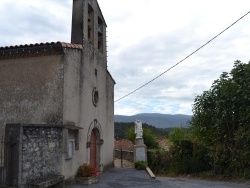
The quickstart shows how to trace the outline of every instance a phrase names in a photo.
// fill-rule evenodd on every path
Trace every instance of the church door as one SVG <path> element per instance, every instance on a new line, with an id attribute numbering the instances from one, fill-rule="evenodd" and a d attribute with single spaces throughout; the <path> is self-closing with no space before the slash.
<path id="1" fill-rule="evenodd" d="M 94 167 L 98 166 L 97 165 L 97 130 L 95 129 L 93 129 L 91 134 L 90 141 L 91 142 L 90 145 L 90 165 Z"/>

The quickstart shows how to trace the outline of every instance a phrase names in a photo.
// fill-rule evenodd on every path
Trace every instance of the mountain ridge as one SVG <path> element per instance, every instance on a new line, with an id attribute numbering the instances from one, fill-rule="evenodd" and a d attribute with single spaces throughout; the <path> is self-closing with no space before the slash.
<path id="1" fill-rule="evenodd" d="M 188 121 L 190 121 L 192 117 L 191 115 L 177 114 L 170 114 L 152 113 L 138 113 L 140 114 L 130 115 L 132 116 L 120 115 L 114 115 L 115 122 L 135 122 L 136 120 L 140 120 L 143 122 L 141 123 L 146 123 L 150 125 L 152 125 L 158 128 L 180 127 L 187 127 L 188 125 Z"/>

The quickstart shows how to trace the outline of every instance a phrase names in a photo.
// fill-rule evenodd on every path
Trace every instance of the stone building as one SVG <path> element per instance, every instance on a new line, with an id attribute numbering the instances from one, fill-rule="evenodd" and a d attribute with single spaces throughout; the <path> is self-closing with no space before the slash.
<path id="1" fill-rule="evenodd" d="M 72 30 L 71 37 L 71 43 L 59 42 L 0 47 L 0 132 L 3 133 L 7 123 L 44 124 L 60 124 L 64 125 L 63 136 L 62 174 L 68 179 L 74 177 L 79 166 L 84 163 L 89 163 L 102 169 L 111 166 L 113 162 L 114 134 L 114 87 L 115 81 L 107 70 L 106 35 L 106 24 L 97 1 L 98 0 L 73 0 Z"/>

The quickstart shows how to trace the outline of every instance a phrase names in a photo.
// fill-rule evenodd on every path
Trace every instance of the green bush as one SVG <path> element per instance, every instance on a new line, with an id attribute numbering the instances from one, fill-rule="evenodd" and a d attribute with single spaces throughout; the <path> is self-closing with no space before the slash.
<path id="1" fill-rule="evenodd" d="M 245 64 L 238 60 L 237 60 L 234 65 L 233 69 L 229 73 L 223 72 L 219 78 L 212 84 L 211 88 L 195 98 L 193 106 L 193 116 L 190 125 L 191 129 L 199 142 L 210 148 L 212 172 L 216 175 L 232 178 L 250 178 L 250 164 L 249 160 L 250 156 L 250 128 L 249 124 L 250 120 L 250 84 L 250 62 Z"/>
<path id="2" fill-rule="evenodd" d="M 181 140 L 182 141 L 178 141 L 174 142 L 174 144 L 172 148 L 172 155 L 171 166 L 171 170 L 175 173 L 181 174 L 190 173 L 192 172 L 192 159 L 193 145 L 191 141 Z"/>
<path id="3" fill-rule="evenodd" d="M 195 144 L 190 141 L 183 140 L 181 141 L 176 141 L 171 147 L 169 151 L 161 150 L 148 150 L 148 154 L 147 152 L 149 167 L 157 174 L 170 174 L 168 175 L 177 174 L 183 174 L 198 173 L 210 170 L 212 162 L 210 155 L 210 150 L 202 145 L 200 144 Z"/>
<path id="4" fill-rule="evenodd" d="M 194 143 L 193 146 L 192 163 L 192 171 L 196 173 L 200 173 L 206 171 L 208 171 L 212 169 L 212 163 L 211 152 L 209 148 L 204 146 L 204 145 L 198 143 Z"/>
<path id="5" fill-rule="evenodd" d="M 148 163 L 144 161 L 136 161 L 134 164 L 136 169 L 141 169 L 139 170 L 143 169 L 147 169 L 146 168 L 148 165 Z"/>
<path id="6" fill-rule="evenodd" d="M 246 178 L 250 179 L 250 161 L 249 163 L 250 155 L 250 131 L 249 127 L 240 127 L 235 134 L 235 139 L 234 137 L 235 142 L 235 146 L 232 150 L 232 156 L 230 162 L 230 168 L 231 170 L 232 168 L 233 176 L 240 178 Z"/>
<path id="7" fill-rule="evenodd" d="M 174 142 L 182 140 L 189 140 L 189 136 L 190 137 L 188 133 L 188 129 L 186 128 L 176 127 L 178 128 L 176 128 L 172 131 L 170 132 L 168 137 L 171 142 Z"/>
<path id="8" fill-rule="evenodd" d="M 147 147 L 149 149 L 157 149 L 159 148 L 159 144 L 156 137 L 150 129 L 146 128 L 144 128 L 143 131 L 143 135 L 144 143 Z"/>
<path id="9" fill-rule="evenodd" d="M 150 168 L 154 173 L 159 174 L 164 174 L 168 172 L 169 170 L 170 163 L 171 161 L 171 157 L 168 151 L 161 149 L 150 149 L 148 150 L 147 151 L 147 156 L 148 164 Z"/>

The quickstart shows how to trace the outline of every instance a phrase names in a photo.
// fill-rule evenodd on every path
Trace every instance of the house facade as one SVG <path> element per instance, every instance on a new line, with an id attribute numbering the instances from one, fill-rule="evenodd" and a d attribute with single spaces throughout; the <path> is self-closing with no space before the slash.
<path id="1" fill-rule="evenodd" d="M 113 165 L 114 131 L 114 86 L 115 82 L 107 69 L 106 28 L 106 24 L 97 1 L 95 0 L 73 0 L 72 28 L 71 43 L 57 42 L 0 47 L 0 134 L 4 132 L 6 123 L 45 124 L 59 124 L 64 126 L 63 133 L 62 172 L 66 179 L 73 179 L 79 166 L 84 163 L 88 163 L 101 169 L 109 167 Z"/>

